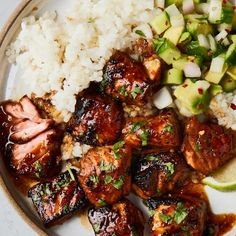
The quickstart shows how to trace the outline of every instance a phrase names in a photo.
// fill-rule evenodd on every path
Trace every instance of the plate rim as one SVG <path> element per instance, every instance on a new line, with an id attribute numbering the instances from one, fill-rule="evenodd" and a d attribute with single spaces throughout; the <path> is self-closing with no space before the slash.
<path id="1" fill-rule="evenodd" d="M 10 192 L 8 187 L 4 180 L 0 170 L 0 189 L 4 194 L 7 199 L 18 215 L 22 218 L 24 222 L 28 225 L 39 235 L 40 235 L 44 236 L 49 235 L 35 223 L 30 218 L 18 204 L 14 197 Z M 2 29 L 0 32 L 0 47 L 2 47 L 2 45 L 8 33 L 19 16 L 24 10 L 33 0 L 21 0 L 13 12 L 7 20 Z"/>

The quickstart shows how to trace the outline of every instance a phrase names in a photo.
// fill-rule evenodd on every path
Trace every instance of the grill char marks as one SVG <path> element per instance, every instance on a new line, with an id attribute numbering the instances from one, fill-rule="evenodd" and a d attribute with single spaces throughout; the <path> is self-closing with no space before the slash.
<path id="1" fill-rule="evenodd" d="M 61 223 L 65 220 L 69 218 L 75 212 L 83 209 L 87 205 L 87 201 L 84 193 L 79 184 L 77 180 L 77 174 L 74 170 L 72 172 L 74 180 L 68 171 L 62 173 L 49 181 L 35 185 L 29 190 L 28 195 L 32 200 L 35 207 L 41 219 L 45 226 L 50 226 Z"/>
<path id="2" fill-rule="evenodd" d="M 89 210 L 88 214 L 89 220 L 93 227 L 96 236 L 110 236 L 114 235 L 121 236 L 130 236 L 132 235 L 143 236 L 144 226 L 144 217 L 141 211 L 137 208 L 129 201 L 125 199 L 120 201 L 117 203 L 109 207 L 93 208 Z"/>

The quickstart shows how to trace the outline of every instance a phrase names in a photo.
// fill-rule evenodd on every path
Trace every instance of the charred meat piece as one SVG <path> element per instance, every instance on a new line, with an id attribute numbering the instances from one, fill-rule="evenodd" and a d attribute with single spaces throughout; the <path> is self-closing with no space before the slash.
<path id="1" fill-rule="evenodd" d="M 73 212 L 80 210 L 87 205 L 87 201 L 85 195 L 78 182 L 75 171 L 70 170 L 63 173 L 54 178 L 49 181 L 35 185 L 29 190 L 28 195 L 32 200 L 35 207 L 43 223 L 47 226 L 51 226 L 62 222 L 71 216 Z"/>
<path id="2" fill-rule="evenodd" d="M 123 111 L 121 104 L 120 104 L 108 97 L 104 97 L 100 95 L 96 94 L 91 95 L 89 94 L 84 94 L 83 96 L 78 98 L 75 108 L 75 111 L 67 126 L 67 131 L 72 133 L 76 140 L 89 145 L 94 145 L 99 146 L 112 144 L 117 141 L 117 140 L 121 134 L 124 116 Z"/>
<path id="3" fill-rule="evenodd" d="M 172 198 L 158 199 L 154 199 L 148 200 L 148 205 L 152 213 L 151 222 L 151 236 L 170 236 L 168 235 L 177 236 L 183 236 L 187 235 L 192 236 L 202 236 L 205 228 L 207 215 L 207 204 L 202 200 L 197 198 L 185 196 L 186 197 L 180 197 L 176 196 Z"/>
<path id="4" fill-rule="evenodd" d="M 153 87 L 152 82 L 149 78 L 148 74 L 145 67 L 141 63 L 137 62 L 132 59 L 126 54 L 122 52 L 116 52 L 110 59 L 105 66 L 104 71 L 103 80 L 101 84 L 102 89 L 105 93 L 126 103 L 141 106 L 145 104 L 151 96 L 153 92 Z"/>
<path id="5" fill-rule="evenodd" d="M 110 207 L 93 208 L 89 210 L 88 215 L 89 220 L 93 227 L 96 236 L 110 236 L 114 235 L 119 236 L 133 236 L 131 235 L 139 236 L 143 236 L 144 226 L 144 217 L 141 211 L 137 208 L 129 201 L 125 199 L 118 202 Z"/>
<path id="6" fill-rule="evenodd" d="M 178 120 L 173 110 L 163 110 L 159 115 L 147 117 L 136 117 L 128 119 L 125 127 L 122 132 L 124 135 L 126 143 L 136 148 L 142 146 L 149 146 L 158 147 L 162 149 L 166 149 L 175 148 L 181 145 L 180 124 L 179 126 Z"/>
<path id="7" fill-rule="evenodd" d="M 173 152 L 166 152 L 164 153 L 155 153 L 149 154 L 141 158 L 137 158 L 134 166 L 133 175 L 133 187 L 135 191 L 141 198 L 146 199 L 164 194 L 172 191 L 176 188 L 181 187 L 186 181 L 189 176 L 190 171 L 183 157 L 177 153 Z"/>
<path id="8" fill-rule="evenodd" d="M 57 129 L 51 129 L 39 135 L 30 141 L 24 144 L 8 144 L 7 149 L 7 154 L 10 158 L 10 166 L 14 169 L 17 174 L 25 174 L 30 175 L 33 177 L 41 178 L 44 177 L 51 176 L 57 172 L 59 168 L 60 162 L 60 154 L 61 134 L 60 136 L 61 131 Z"/>
<path id="9" fill-rule="evenodd" d="M 129 194 L 131 187 L 131 175 L 130 171 L 131 157 L 131 150 L 127 146 L 124 141 L 120 141 L 112 146 L 107 146 L 94 148 L 90 149 L 78 163 L 78 167 L 80 170 L 79 175 L 79 179 L 80 183 L 88 198 L 90 202 L 96 206 L 103 206 L 107 204 L 112 204 L 118 201 L 121 197 Z"/>
<path id="10" fill-rule="evenodd" d="M 182 147 L 182 151 L 185 157 L 188 164 L 193 168 L 199 171 L 204 174 L 209 174 L 224 164 L 228 160 L 233 157 L 232 153 L 233 147 L 232 134 L 224 130 L 220 125 L 211 123 L 210 122 L 204 123 L 200 123 L 195 117 L 190 119 L 186 125 L 184 143 Z"/>

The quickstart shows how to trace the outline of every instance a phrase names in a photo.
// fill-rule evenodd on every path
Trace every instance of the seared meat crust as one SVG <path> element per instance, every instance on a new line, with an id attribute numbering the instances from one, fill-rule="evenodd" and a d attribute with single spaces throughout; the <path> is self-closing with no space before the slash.
<path id="1" fill-rule="evenodd" d="M 102 90 L 107 94 L 128 104 L 132 104 L 140 106 L 144 105 L 148 100 L 151 96 L 153 92 L 153 88 L 152 81 L 150 80 L 145 68 L 141 63 L 137 62 L 132 59 L 126 54 L 122 52 L 116 52 L 110 59 L 107 63 L 104 69 L 104 78 L 102 82 Z"/>
<path id="2" fill-rule="evenodd" d="M 109 146 L 93 148 L 89 150 L 79 162 L 78 167 L 80 170 L 79 175 L 79 179 L 80 183 L 88 198 L 90 202 L 96 206 L 103 206 L 107 204 L 112 204 L 118 201 L 121 197 L 129 194 L 131 187 L 131 175 L 130 171 L 131 159 L 131 151 L 123 142 L 119 142 L 113 146 Z"/>
<path id="3" fill-rule="evenodd" d="M 159 114 L 154 116 L 146 117 L 137 117 L 131 118 L 127 120 L 126 125 L 122 132 L 124 136 L 126 143 L 131 145 L 132 147 L 137 148 L 143 146 L 150 146 L 168 150 L 171 148 L 176 148 L 181 145 L 181 141 L 180 126 L 176 115 L 172 109 L 164 110 Z"/>
<path id="4" fill-rule="evenodd" d="M 94 94 L 84 94 L 83 97 L 79 97 L 75 107 L 75 111 L 72 116 L 67 126 L 67 131 L 71 133 L 77 141 L 90 145 L 94 145 L 99 146 L 113 144 L 120 136 L 123 124 L 124 117 L 122 106 L 117 102 L 108 97 L 104 97 L 100 95 Z"/>
<path id="5" fill-rule="evenodd" d="M 226 132 L 220 125 L 211 123 L 200 123 L 196 117 L 190 119 L 186 125 L 184 142 L 182 147 L 182 151 L 188 164 L 193 168 L 198 171 L 206 175 L 211 173 L 217 169 L 221 166 L 228 160 L 233 157 L 232 153 L 233 147 L 232 134 L 228 131 Z"/>
<path id="6" fill-rule="evenodd" d="M 110 207 L 93 208 L 89 210 L 88 214 L 89 220 L 93 227 L 95 232 L 95 236 L 110 236 L 114 235 L 119 236 L 133 236 L 131 235 L 143 236 L 144 226 L 144 217 L 141 211 L 137 208 L 128 200 L 124 199 L 115 204 Z"/>
<path id="7" fill-rule="evenodd" d="M 200 199 L 196 198 L 192 196 L 174 196 L 173 198 L 155 199 L 150 199 L 147 203 L 153 214 L 151 218 L 151 236 L 183 236 L 187 235 L 192 236 L 203 236 L 207 215 L 207 206 L 206 202 Z"/>
<path id="8" fill-rule="evenodd" d="M 49 181 L 35 185 L 29 190 L 28 195 L 32 200 L 35 207 L 43 223 L 47 226 L 51 226 L 62 222 L 71 216 L 73 212 L 83 209 L 87 205 L 87 201 L 83 191 L 78 183 L 76 171 L 72 171 L 72 175 L 67 171 L 62 173 Z"/>
<path id="9" fill-rule="evenodd" d="M 164 152 L 160 153 L 151 153 L 147 155 L 137 159 L 134 165 L 133 173 L 133 187 L 137 195 L 144 199 L 147 199 L 151 197 L 159 196 L 166 193 L 171 192 L 176 188 L 181 187 L 186 181 L 189 176 L 190 171 L 183 157 L 177 153 L 173 152 Z"/>

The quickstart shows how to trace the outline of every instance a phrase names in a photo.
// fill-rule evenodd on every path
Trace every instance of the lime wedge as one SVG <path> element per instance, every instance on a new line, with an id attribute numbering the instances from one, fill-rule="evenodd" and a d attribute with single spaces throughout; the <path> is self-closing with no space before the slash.
<path id="1" fill-rule="evenodd" d="M 232 191 L 236 190 L 236 158 L 235 158 L 231 160 L 218 170 L 211 175 L 203 179 L 203 183 L 217 190 L 226 192 L 228 191 Z"/>

